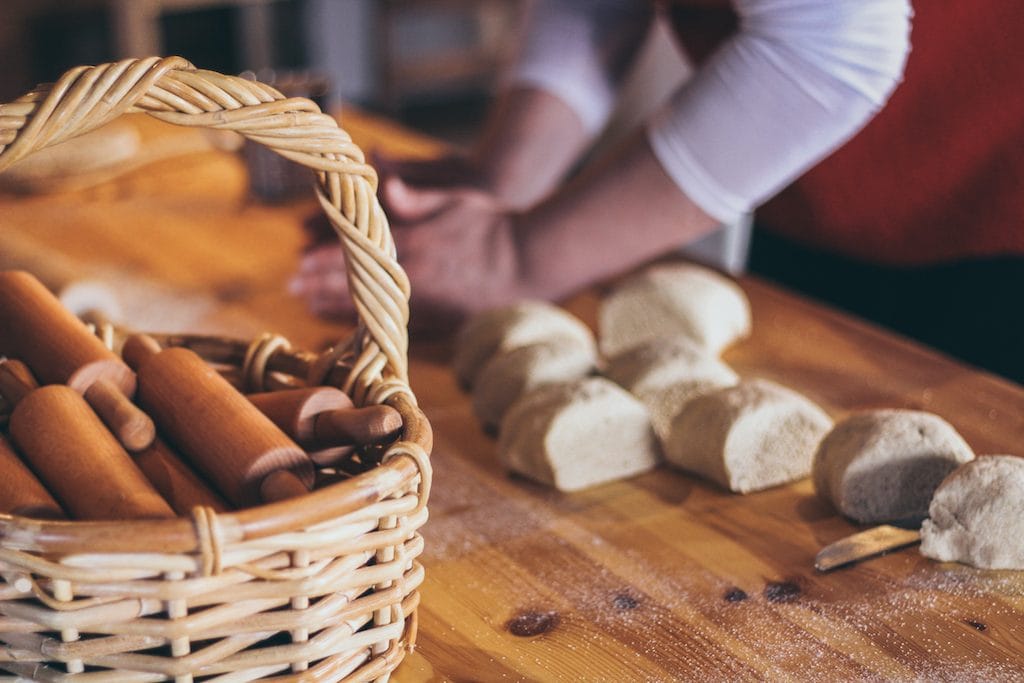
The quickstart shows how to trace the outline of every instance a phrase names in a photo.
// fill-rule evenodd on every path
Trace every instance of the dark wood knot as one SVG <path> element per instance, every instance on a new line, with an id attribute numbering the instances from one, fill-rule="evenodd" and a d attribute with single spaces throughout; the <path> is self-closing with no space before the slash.
<path id="1" fill-rule="evenodd" d="M 790 581 L 784 581 L 782 582 L 772 582 L 767 584 L 764 590 L 764 596 L 769 602 L 778 603 L 787 603 L 795 600 L 801 595 L 801 587 L 794 582 Z"/>
<path id="2" fill-rule="evenodd" d="M 520 614 L 512 618 L 506 625 L 506 629 L 513 635 L 520 637 L 529 637 L 539 635 L 551 631 L 557 627 L 561 619 L 556 611 L 528 611 Z"/>

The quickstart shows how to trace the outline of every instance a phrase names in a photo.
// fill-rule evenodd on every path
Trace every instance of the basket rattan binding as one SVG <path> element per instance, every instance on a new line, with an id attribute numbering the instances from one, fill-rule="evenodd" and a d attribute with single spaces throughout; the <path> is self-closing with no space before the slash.
<path id="1" fill-rule="evenodd" d="M 318 197 L 345 248 L 352 295 L 361 321 L 351 341 L 322 356 L 291 350 L 280 337 L 264 337 L 252 343 L 185 337 L 163 340 L 192 346 L 212 362 L 237 365 L 243 381 L 264 388 L 287 376 L 314 384 L 331 383 L 344 389 L 360 404 L 387 402 L 401 411 L 406 424 L 401 440 L 388 448 L 378 467 L 300 498 L 223 515 L 198 507 L 188 519 L 117 522 L 46 522 L 0 515 L 0 642 L 0 668 L 32 680 L 162 681 L 221 680 L 385 680 L 414 644 L 422 541 L 416 530 L 424 523 L 430 480 L 430 429 L 407 384 L 408 283 L 395 258 L 387 221 L 375 198 L 376 176 L 350 138 L 309 100 L 287 99 L 267 85 L 196 69 L 182 58 L 151 58 L 76 69 L 10 104 L 0 106 L 0 171 L 33 151 L 86 132 L 128 112 L 144 112 L 171 123 L 236 131 L 316 171 Z"/>

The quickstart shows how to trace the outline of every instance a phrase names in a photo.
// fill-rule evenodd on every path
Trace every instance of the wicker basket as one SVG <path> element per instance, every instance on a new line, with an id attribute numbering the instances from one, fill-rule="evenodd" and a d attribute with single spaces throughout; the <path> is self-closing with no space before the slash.
<path id="1" fill-rule="evenodd" d="M 166 122 L 236 131 L 317 172 L 317 195 L 345 250 L 352 296 L 361 321 L 351 340 L 322 355 L 292 350 L 281 337 L 266 336 L 251 343 L 199 337 L 164 338 L 164 342 L 191 346 L 211 362 L 230 365 L 250 388 L 273 388 L 288 384 L 332 384 L 348 392 L 358 405 L 387 402 L 405 418 L 402 439 L 387 448 L 376 467 L 300 498 L 224 514 L 197 507 L 189 519 L 113 522 L 52 522 L 0 515 L 0 642 L 0 667 L 25 679 L 102 681 L 385 680 L 414 644 L 422 568 L 418 561 L 430 482 L 430 430 L 407 381 L 408 282 L 396 261 L 387 221 L 375 198 L 376 176 L 350 138 L 309 100 L 287 98 L 261 83 L 199 70 L 181 58 L 150 58 L 76 69 L 0 109 L 0 171 L 31 152 L 91 130 L 126 112 L 145 112 Z"/>

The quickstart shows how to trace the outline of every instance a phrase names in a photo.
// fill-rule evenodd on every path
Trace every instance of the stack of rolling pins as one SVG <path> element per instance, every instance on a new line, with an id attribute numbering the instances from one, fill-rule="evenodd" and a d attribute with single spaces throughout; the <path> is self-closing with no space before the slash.
<path id="1" fill-rule="evenodd" d="M 333 387 L 308 387 L 245 395 L 190 349 L 161 347 L 152 337 L 138 334 L 127 337 L 118 357 L 33 276 L 20 270 L 0 272 L 0 428 L 0 513 L 40 518 L 95 520 L 172 517 L 188 514 L 199 504 L 221 512 L 294 497 L 358 471 L 383 446 L 397 437 L 402 425 L 399 412 L 385 405 L 356 408 L 346 394 Z"/>

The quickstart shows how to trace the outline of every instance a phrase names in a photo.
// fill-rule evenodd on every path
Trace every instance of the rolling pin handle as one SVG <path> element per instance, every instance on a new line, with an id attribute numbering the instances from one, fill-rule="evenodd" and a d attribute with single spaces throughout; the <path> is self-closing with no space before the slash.
<path id="1" fill-rule="evenodd" d="M 149 335 L 141 334 L 133 334 L 126 339 L 122 348 L 122 358 L 131 368 L 137 372 L 143 363 L 150 357 L 159 353 L 162 349 L 159 343 Z"/>
<path id="2" fill-rule="evenodd" d="M 356 444 L 374 444 L 389 440 L 402 428 L 402 419 L 398 411 L 388 405 L 374 405 L 361 408 L 346 408 L 322 412 L 315 417 L 313 432 L 315 445 L 319 448 Z"/>
<path id="3" fill-rule="evenodd" d="M 25 364 L 18 360 L 3 358 L 0 362 L 0 395 L 12 407 L 18 404 L 25 396 L 38 387 L 37 383 L 30 370 Z"/>
<path id="4" fill-rule="evenodd" d="M 149 447 L 156 437 L 156 429 L 152 419 L 130 401 L 113 382 L 100 378 L 85 391 L 85 399 L 122 445 L 131 453 L 137 453 Z"/>

